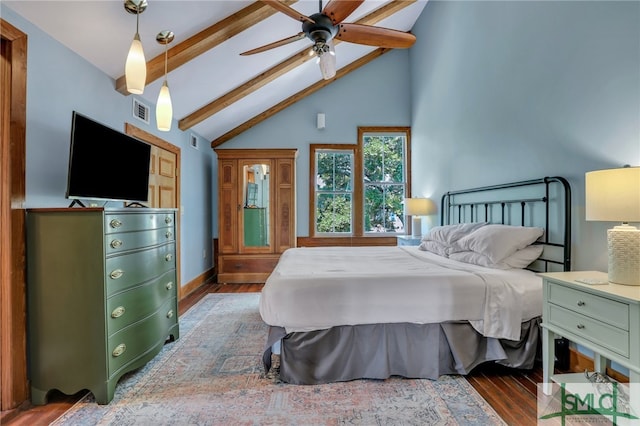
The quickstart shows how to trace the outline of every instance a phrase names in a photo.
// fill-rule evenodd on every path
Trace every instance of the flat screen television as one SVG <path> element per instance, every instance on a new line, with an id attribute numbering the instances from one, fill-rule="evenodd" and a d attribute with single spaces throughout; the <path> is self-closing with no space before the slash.
<path id="1" fill-rule="evenodd" d="M 151 145 L 108 127 L 74 111 L 72 117 L 69 163 L 66 195 L 67 199 L 117 201 L 142 203 L 148 201 L 149 170 Z"/>

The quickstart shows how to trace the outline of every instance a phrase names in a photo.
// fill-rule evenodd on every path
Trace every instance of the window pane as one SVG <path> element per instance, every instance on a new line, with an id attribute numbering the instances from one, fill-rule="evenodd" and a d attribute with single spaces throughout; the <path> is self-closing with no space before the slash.
<path id="1" fill-rule="evenodd" d="M 350 194 L 319 193 L 317 196 L 316 211 L 316 232 L 321 233 L 325 233 L 329 232 L 336 233 L 351 233 L 352 206 Z"/>
<path id="2" fill-rule="evenodd" d="M 351 191 L 351 176 L 353 155 L 349 153 L 344 153 L 324 151 L 318 151 L 316 157 L 316 191 Z"/>
<path id="3" fill-rule="evenodd" d="M 364 226 L 365 232 L 404 232 L 403 215 L 404 184 L 370 184 L 365 186 L 365 222 Z"/>
<path id="4" fill-rule="evenodd" d="M 365 182 L 404 182 L 404 157 L 405 137 L 402 135 L 365 135 L 363 142 L 363 156 L 365 176 Z"/>

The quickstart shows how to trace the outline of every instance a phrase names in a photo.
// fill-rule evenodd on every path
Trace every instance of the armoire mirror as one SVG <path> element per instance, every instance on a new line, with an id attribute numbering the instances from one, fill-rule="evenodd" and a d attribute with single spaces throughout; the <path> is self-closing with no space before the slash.
<path id="1" fill-rule="evenodd" d="M 268 247 L 270 242 L 269 233 L 270 201 L 270 165 L 267 163 L 248 163 L 243 165 L 243 174 L 244 178 L 243 191 L 244 191 L 243 198 L 244 202 L 242 219 L 244 235 L 244 247 Z"/>

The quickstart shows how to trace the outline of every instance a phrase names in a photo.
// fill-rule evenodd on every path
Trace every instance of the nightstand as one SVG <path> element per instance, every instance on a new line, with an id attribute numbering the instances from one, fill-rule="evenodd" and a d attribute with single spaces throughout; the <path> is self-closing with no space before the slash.
<path id="1" fill-rule="evenodd" d="M 640 413 L 640 286 L 632 286 L 609 283 L 605 284 L 584 284 L 575 280 L 588 279 L 607 281 L 607 273 L 593 271 L 544 273 L 539 274 L 543 279 L 543 321 L 542 325 L 543 339 L 543 392 L 547 395 L 551 394 L 551 382 L 566 383 L 580 379 L 587 381 L 584 374 L 560 375 L 553 375 L 554 341 L 556 335 L 561 336 L 594 352 L 594 370 L 604 374 L 611 360 L 629 369 L 629 373 L 631 405 L 636 413 Z"/>
<path id="2" fill-rule="evenodd" d="M 416 237 L 409 235 L 400 235 L 402 236 L 397 236 L 397 245 L 400 246 L 416 246 L 420 245 L 421 239 L 421 237 Z"/>

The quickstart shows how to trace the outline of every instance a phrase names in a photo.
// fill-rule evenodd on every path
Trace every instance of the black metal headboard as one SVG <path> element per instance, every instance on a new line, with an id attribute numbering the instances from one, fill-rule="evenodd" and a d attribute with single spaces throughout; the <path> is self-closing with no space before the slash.
<path id="1" fill-rule="evenodd" d="M 548 272 L 561 267 L 563 271 L 569 271 L 571 267 L 571 190 L 568 181 L 561 177 L 543 177 L 545 178 L 447 192 L 441 198 L 441 225 L 471 222 L 486 222 L 525 226 L 537 226 L 545 229 L 545 233 L 537 243 L 544 245 L 543 254 L 531 267 L 541 272 Z"/>

